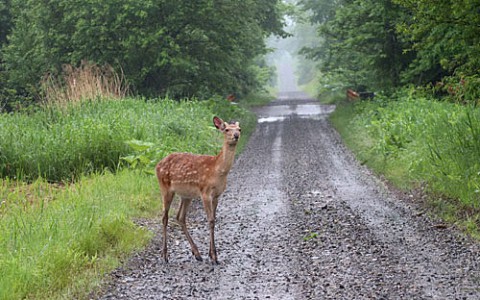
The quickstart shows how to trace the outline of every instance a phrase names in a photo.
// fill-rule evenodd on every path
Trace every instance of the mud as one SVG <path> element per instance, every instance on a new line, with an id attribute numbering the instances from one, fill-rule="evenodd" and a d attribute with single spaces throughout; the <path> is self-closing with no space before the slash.
<path id="1" fill-rule="evenodd" d="M 188 221 L 191 233 L 205 259 L 202 263 L 195 260 L 180 227 L 171 222 L 169 236 L 170 263 L 165 264 L 160 256 L 161 240 L 161 228 L 157 220 L 143 224 L 155 233 L 155 237 L 147 249 L 137 254 L 121 268 L 112 273 L 98 299 L 480 299 L 480 279 L 479 246 L 451 228 L 440 229 L 421 212 L 421 206 L 411 199 L 403 199 L 390 192 L 387 187 L 354 159 L 328 121 L 328 114 L 334 110 L 334 106 L 324 106 L 300 93 L 283 93 L 275 102 L 258 110 L 259 124 L 244 152 L 236 161 L 230 174 L 227 190 L 221 198 L 217 214 L 216 242 L 220 265 L 212 266 L 208 259 L 208 228 L 201 202 L 197 201 L 192 205 Z"/>

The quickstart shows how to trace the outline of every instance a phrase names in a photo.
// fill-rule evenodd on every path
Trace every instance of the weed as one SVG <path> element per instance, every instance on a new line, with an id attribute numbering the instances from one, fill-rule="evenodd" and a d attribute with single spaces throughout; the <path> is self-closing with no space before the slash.
<path id="1" fill-rule="evenodd" d="M 62 107 L 95 99 L 121 99 L 127 96 L 129 88 L 123 73 L 118 73 L 109 65 L 100 66 L 83 60 L 78 68 L 71 65 L 64 65 L 61 77 L 55 77 L 50 74 L 45 77 L 42 84 L 46 104 Z"/>
<path id="2" fill-rule="evenodd" d="M 310 232 L 305 236 L 304 236 L 303 240 L 306 241 L 310 241 L 316 239 L 318 237 L 318 233 L 316 232 Z"/>

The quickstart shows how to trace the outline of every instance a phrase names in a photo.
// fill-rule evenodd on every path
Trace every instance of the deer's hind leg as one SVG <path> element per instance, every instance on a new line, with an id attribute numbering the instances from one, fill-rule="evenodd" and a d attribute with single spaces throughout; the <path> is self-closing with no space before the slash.
<path id="1" fill-rule="evenodd" d="M 202 261 L 202 258 L 197 247 L 188 231 L 186 224 L 186 216 L 188 212 L 188 209 L 192 201 L 192 199 L 182 197 L 181 199 L 180 206 L 177 213 L 177 220 L 181 226 L 184 233 L 191 247 L 192 252 L 195 257 L 197 261 Z"/>
<path id="2" fill-rule="evenodd" d="M 174 197 L 174 193 L 169 191 L 165 189 L 162 189 L 163 211 L 162 221 L 163 225 L 163 247 L 162 254 L 165 261 L 166 262 L 168 262 L 167 243 L 167 236 L 168 218 L 169 210 Z"/>

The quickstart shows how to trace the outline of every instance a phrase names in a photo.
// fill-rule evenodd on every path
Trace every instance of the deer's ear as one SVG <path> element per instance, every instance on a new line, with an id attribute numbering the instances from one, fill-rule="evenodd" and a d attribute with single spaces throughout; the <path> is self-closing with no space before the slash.
<path id="1" fill-rule="evenodd" d="M 213 118 L 213 122 L 216 128 L 222 131 L 224 130 L 226 126 L 225 127 L 225 122 L 221 119 L 216 116 Z"/>

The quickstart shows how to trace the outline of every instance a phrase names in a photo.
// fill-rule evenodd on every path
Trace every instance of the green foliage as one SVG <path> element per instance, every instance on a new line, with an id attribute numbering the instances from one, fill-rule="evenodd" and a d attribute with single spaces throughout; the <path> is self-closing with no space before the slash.
<path id="1" fill-rule="evenodd" d="M 120 159 L 127 163 L 129 167 L 133 169 L 138 168 L 144 168 L 148 167 L 153 170 L 154 164 L 159 161 L 156 158 L 166 156 L 164 155 L 159 155 L 160 149 L 154 149 L 155 144 L 147 142 L 136 140 L 130 140 L 125 143 L 133 150 L 134 154 L 123 157 Z M 154 172 L 148 172 L 152 174 Z"/>
<path id="2" fill-rule="evenodd" d="M 320 68 L 323 73 L 334 73 L 344 86 L 362 86 L 378 90 L 385 90 L 400 85 L 400 72 L 409 58 L 402 53 L 403 46 L 395 30 L 396 22 L 403 16 L 403 11 L 390 1 L 367 0 L 341 1 L 335 2 L 316 0 L 303 0 L 304 8 L 311 11 L 311 21 L 319 26 L 320 45 L 313 47 L 307 47 L 302 52 L 311 58 L 320 62 Z"/>
<path id="3" fill-rule="evenodd" d="M 442 78 L 443 79 L 430 87 L 434 95 L 439 96 L 456 103 L 471 104 L 476 105 L 480 104 L 480 76 L 478 75 L 465 76 L 446 76 Z"/>
<path id="4" fill-rule="evenodd" d="M 129 157 L 133 152 L 124 142 L 135 139 L 155 144 L 158 149 L 155 159 L 159 160 L 169 153 L 177 151 L 186 151 L 205 154 L 214 154 L 218 149 L 218 135 L 211 124 L 214 114 L 226 119 L 235 118 L 247 127 L 254 128 L 255 120 L 253 114 L 238 106 L 220 99 L 199 102 L 195 101 L 183 101 L 179 102 L 167 99 L 151 101 L 133 99 L 86 102 L 65 108 L 51 107 L 28 114 L 24 113 L 6 114 L 0 115 L 0 171 L 2 177 L 18 178 L 31 181 L 40 176 L 50 181 L 68 181 L 79 177 L 84 174 L 106 170 L 115 170 L 119 167 L 120 157 Z"/>
<path id="5" fill-rule="evenodd" d="M 448 0 L 437 1 L 429 0 L 416 1 L 404 0 L 341 0 L 337 1 L 315 0 L 301 0 L 301 4 L 309 16 L 310 22 L 318 27 L 318 45 L 305 48 L 303 52 L 308 57 L 318 62 L 321 72 L 341 83 L 344 87 L 364 87 L 378 91 L 394 92 L 396 88 L 409 84 L 422 85 L 442 85 L 447 88 L 453 88 L 444 81 L 462 82 L 472 82 L 467 88 L 451 98 L 460 98 L 464 102 L 477 102 L 480 89 L 476 84 L 480 67 L 479 55 L 480 51 L 480 2 L 471 0 L 454 1 Z M 453 94 L 450 90 L 444 94 Z"/>
<path id="6" fill-rule="evenodd" d="M 410 17 L 398 25 L 400 32 L 412 42 L 412 48 L 416 53 L 416 57 L 404 75 L 405 81 L 412 81 L 416 83 L 423 84 L 439 80 L 446 75 L 470 76 L 477 75 L 480 68 L 480 59 L 478 54 L 480 50 L 480 13 L 480 2 L 473 0 L 452 1 L 448 0 L 437 1 L 429 0 L 413 1 L 405 0 L 393 0 L 408 10 Z"/>
<path id="7" fill-rule="evenodd" d="M 117 71 L 122 70 L 135 92 L 151 95 L 168 95 L 175 98 L 196 96 L 207 97 L 216 94 L 242 93 L 259 87 L 258 70 L 252 69 L 258 57 L 266 53 L 264 38 L 271 34 L 285 35 L 282 29 L 282 14 L 278 1 L 215 1 L 211 0 L 199 1 L 161 1 L 109 0 L 55 1 L 13 0 L 9 11 L 12 17 L 12 30 L 8 43 L 3 49 L 4 67 L 8 74 L 9 88 L 23 89 L 36 96 L 40 91 L 39 83 L 45 74 L 59 74 L 64 64 L 76 66 L 85 60 L 101 65 L 108 64 L 114 67 Z"/>
<path id="8" fill-rule="evenodd" d="M 11 4 L 9 0 L 2 0 L 0 3 L 0 49 L 7 40 L 7 36 L 10 32 L 12 24 L 11 25 L 12 18 L 10 8 L 11 10 Z"/>

